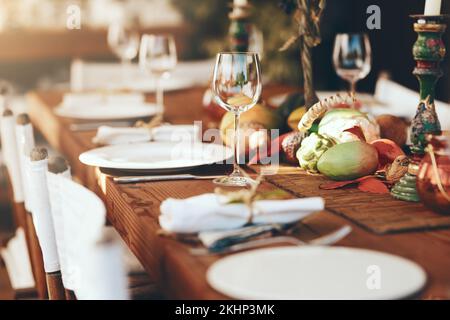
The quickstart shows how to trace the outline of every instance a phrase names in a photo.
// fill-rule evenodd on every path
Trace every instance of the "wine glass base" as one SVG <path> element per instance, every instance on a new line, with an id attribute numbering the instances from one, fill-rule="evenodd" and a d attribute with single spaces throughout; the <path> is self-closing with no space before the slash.
<path id="1" fill-rule="evenodd" d="M 230 187 L 244 187 L 249 186 L 255 183 L 255 180 L 242 176 L 226 176 L 218 178 L 217 178 L 213 180 L 213 184 L 214 183 L 218 185 Z"/>

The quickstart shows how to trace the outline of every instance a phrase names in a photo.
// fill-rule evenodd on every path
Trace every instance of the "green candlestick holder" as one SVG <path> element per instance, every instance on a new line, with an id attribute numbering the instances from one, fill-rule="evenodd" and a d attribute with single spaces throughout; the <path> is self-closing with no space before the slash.
<path id="1" fill-rule="evenodd" d="M 449 17 L 446 15 L 432 16 L 416 15 L 410 16 L 415 19 L 414 30 L 419 35 L 413 47 L 413 55 L 416 62 L 416 66 L 413 73 L 418 79 L 420 86 L 420 101 L 414 118 L 411 125 L 410 133 L 412 158 L 408 169 L 408 173 L 391 189 L 391 195 L 396 198 L 407 201 L 420 201 L 416 188 L 416 177 L 420 161 L 425 152 L 426 143 L 426 135 L 431 134 L 441 134 L 441 126 L 435 108 L 435 87 L 438 80 L 443 74 L 440 64 L 445 57 L 446 51 L 442 36 L 446 29 L 445 20 Z"/>
<path id="2" fill-rule="evenodd" d="M 237 5 L 233 4 L 232 7 L 234 9 L 230 12 L 229 17 L 231 21 L 229 30 L 230 50 L 237 52 L 247 52 L 249 48 L 250 32 L 252 26 L 250 20 L 250 11 L 251 7 L 249 4 L 243 5 Z"/>

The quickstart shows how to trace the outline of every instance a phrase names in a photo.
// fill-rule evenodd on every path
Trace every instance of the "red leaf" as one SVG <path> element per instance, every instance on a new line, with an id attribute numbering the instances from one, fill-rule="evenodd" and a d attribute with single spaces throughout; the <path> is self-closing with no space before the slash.
<path id="1" fill-rule="evenodd" d="M 345 130 L 343 131 L 349 132 L 355 135 L 362 141 L 366 142 L 366 140 L 361 128 L 362 127 L 356 126 L 353 127 Z"/>
<path id="2" fill-rule="evenodd" d="M 337 189 L 351 184 L 355 184 L 360 182 L 366 179 L 371 178 L 371 176 L 365 176 L 360 178 L 352 180 L 340 181 L 326 183 L 319 186 L 320 189 L 328 190 Z"/>
<path id="3" fill-rule="evenodd" d="M 384 194 L 389 193 L 389 190 L 383 182 L 375 178 L 370 177 L 372 178 L 366 179 L 364 180 L 359 183 L 358 189 L 364 192 L 376 193 L 377 194 Z"/>
<path id="4" fill-rule="evenodd" d="M 400 155 L 404 155 L 403 150 L 394 142 L 388 139 L 379 139 L 370 143 L 377 149 L 379 161 L 379 169 L 383 169 L 386 165 L 391 163 Z"/>

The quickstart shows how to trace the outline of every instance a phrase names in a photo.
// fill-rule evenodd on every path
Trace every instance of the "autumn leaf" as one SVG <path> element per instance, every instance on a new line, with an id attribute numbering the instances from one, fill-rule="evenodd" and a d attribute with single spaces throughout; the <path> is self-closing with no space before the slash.
<path id="1" fill-rule="evenodd" d="M 385 194 L 389 193 L 389 190 L 384 183 L 379 180 L 375 178 L 368 178 L 370 179 L 365 179 L 359 183 L 358 188 L 360 190 L 364 192 L 367 192 L 379 194 Z"/>

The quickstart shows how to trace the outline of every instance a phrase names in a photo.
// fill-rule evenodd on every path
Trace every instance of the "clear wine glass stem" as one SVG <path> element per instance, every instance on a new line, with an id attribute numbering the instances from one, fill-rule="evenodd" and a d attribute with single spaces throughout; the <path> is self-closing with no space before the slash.
<path id="1" fill-rule="evenodd" d="M 241 174 L 239 164 L 239 152 L 240 148 L 239 144 L 240 138 L 240 128 L 239 130 L 240 113 L 235 111 L 234 116 L 234 137 L 233 142 L 234 156 L 233 171 L 231 175 L 234 176 L 241 176 Z"/>
<path id="2" fill-rule="evenodd" d="M 350 83 L 350 91 L 352 96 L 355 97 L 356 95 L 356 80 L 351 80 Z"/>
<path id="3" fill-rule="evenodd" d="M 162 76 L 158 76 L 156 80 L 156 100 L 157 106 L 161 108 L 162 111 L 164 107 L 164 93 L 162 83 Z"/>

